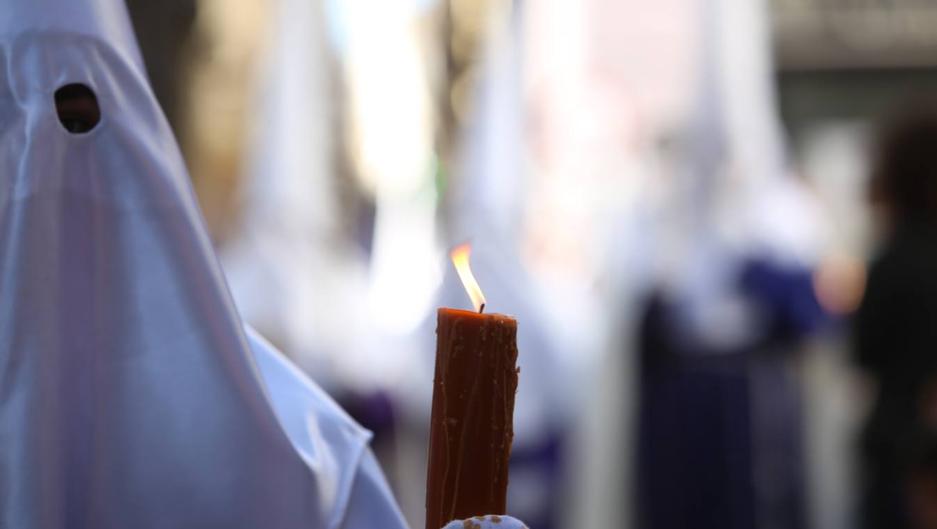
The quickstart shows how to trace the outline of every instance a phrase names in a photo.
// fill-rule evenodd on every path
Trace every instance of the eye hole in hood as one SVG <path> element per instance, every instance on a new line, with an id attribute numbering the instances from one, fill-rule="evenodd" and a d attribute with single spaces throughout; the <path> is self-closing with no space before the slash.
<path id="1" fill-rule="evenodd" d="M 100 120 L 100 109 L 94 92 L 84 84 L 75 83 L 64 85 L 55 91 L 55 102 L 57 114 L 61 124 L 70 134 L 83 134 L 92 130 Z"/>

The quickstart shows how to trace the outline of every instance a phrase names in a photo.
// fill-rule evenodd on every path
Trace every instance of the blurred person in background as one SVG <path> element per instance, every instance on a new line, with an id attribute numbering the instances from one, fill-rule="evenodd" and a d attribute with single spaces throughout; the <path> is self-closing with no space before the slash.
<path id="1" fill-rule="evenodd" d="M 800 384 L 791 365 L 803 339 L 825 319 L 812 291 L 810 268 L 783 263 L 760 253 L 739 254 L 713 243 L 708 261 L 696 275 L 702 281 L 714 281 L 713 289 L 696 284 L 697 292 L 664 287 L 653 294 L 648 302 L 639 337 L 642 379 L 638 473 L 641 526 L 655 529 L 687 527 L 708 528 L 805 527 L 805 505 Z"/>
<path id="2" fill-rule="evenodd" d="M 564 448 L 572 415 L 568 380 L 573 376 L 573 369 L 563 362 L 566 344 L 551 325 L 536 297 L 536 286 L 522 252 L 523 216 L 529 204 L 530 189 L 536 185 L 525 176 L 522 84 L 524 63 L 522 49 L 524 34 L 519 11 L 502 7 L 489 19 L 477 84 L 472 88 L 475 108 L 466 121 L 448 195 L 446 237 L 450 246 L 467 240 L 472 242 L 472 269 L 485 293 L 490 310 L 510 314 L 523 322 L 518 328 L 519 366 L 522 372 L 514 417 L 514 440 L 511 453 L 508 508 L 536 529 L 559 528 L 564 478 Z M 464 307 L 468 301 L 464 288 L 453 267 L 447 263 L 433 306 Z M 425 365 L 431 370 L 434 364 L 433 331 L 437 313 L 428 310 L 422 332 Z M 431 402 L 428 393 L 421 398 L 424 407 Z M 431 387 L 418 383 L 413 386 L 427 392 Z"/>
<path id="3" fill-rule="evenodd" d="M 801 384 L 795 364 L 802 340 L 821 325 L 825 317 L 814 294 L 811 275 L 820 257 L 823 214 L 809 187 L 789 170 L 785 144 L 775 103 L 766 2 L 743 0 L 708 0 L 699 3 L 702 42 L 696 106 L 688 127 L 684 164 L 673 179 L 670 201 L 660 224 L 669 223 L 671 246 L 661 244 L 662 271 L 655 289 L 648 295 L 637 339 L 641 357 L 637 453 L 637 526 L 645 529 L 710 528 L 717 529 L 802 528 L 806 523 Z"/>
<path id="4" fill-rule="evenodd" d="M 908 485 L 908 502 L 910 526 L 914 529 L 937 529 L 937 438 L 931 437 L 929 442 L 925 442 L 925 446 L 911 468 Z"/>
<path id="5" fill-rule="evenodd" d="M 877 391 L 872 409 L 861 434 L 860 445 L 863 481 L 861 518 L 865 527 L 898 529 L 911 526 L 928 527 L 926 511 L 937 508 L 937 494 L 926 494 L 929 481 L 922 479 L 917 455 L 937 428 L 937 261 L 937 108 L 933 101 L 918 102 L 909 105 L 882 129 L 877 140 L 871 186 L 871 200 L 880 212 L 881 249 L 871 263 L 865 295 L 854 321 L 854 359 L 874 380 Z"/>

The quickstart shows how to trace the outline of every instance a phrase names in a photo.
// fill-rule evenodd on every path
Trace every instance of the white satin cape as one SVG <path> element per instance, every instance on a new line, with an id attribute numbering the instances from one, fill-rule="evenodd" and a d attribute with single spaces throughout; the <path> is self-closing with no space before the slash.
<path id="1" fill-rule="evenodd" d="M 245 335 L 203 225 L 177 146 L 149 87 L 123 3 L 117 0 L 6 0 L 0 10 L 0 528 L 86 528 L 364 529 L 405 527 L 395 503 L 368 448 L 369 435 L 259 337 Z M 95 92 L 101 111 L 101 121 L 90 133 L 69 134 L 57 120 L 53 92 L 67 83 L 83 83 Z"/>

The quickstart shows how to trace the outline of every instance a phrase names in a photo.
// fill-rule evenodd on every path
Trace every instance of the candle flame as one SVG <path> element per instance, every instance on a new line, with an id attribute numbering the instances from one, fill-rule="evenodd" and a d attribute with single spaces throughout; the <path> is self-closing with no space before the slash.
<path id="1" fill-rule="evenodd" d="M 472 273 L 469 262 L 469 258 L 471 250 L 471 245 L 466 242 L 454 248 L 449 254 L 460 278 L 477 312 L 483 312 L 486 301 L 481 289 Z"/>

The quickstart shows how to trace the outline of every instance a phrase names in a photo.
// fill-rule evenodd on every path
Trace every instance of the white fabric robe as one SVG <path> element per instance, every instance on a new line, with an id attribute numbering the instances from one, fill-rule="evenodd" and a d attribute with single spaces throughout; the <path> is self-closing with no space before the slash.
<path id="1" fill-rule="evenodd" d="M 0 9 L 0 527 L 21 529 L 88 528 L 251 528 L 396 529 L 406 527 L 367 446 L 369 435 L 256 335 L 247 337 L 227 290 L 168 125 L 151 92 L 122 1 L 116 0 L 7 0 Z M 53 92 L 68 83 L 83 83 L 94 91 L 102 114 L 99 124 L 86 134 L 69 134 L 57 120 Z"/>

